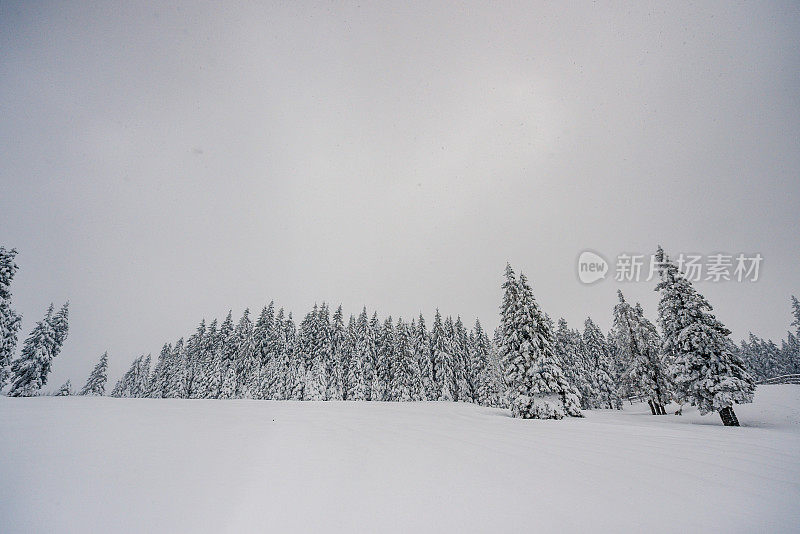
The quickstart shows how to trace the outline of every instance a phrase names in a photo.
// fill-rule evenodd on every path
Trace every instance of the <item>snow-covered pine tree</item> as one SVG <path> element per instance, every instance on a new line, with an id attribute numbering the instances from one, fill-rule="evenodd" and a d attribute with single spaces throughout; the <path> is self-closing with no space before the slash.
<path id="1" fill-rule="evenodd" d="M 134 360 L 128 371 L 122 376 L 113 389 L 110 396 L 115 397 L 127 397 L 134 398 L 147 396 L 149 390 L 147 380 L 148 382 L 150 367 L 150 356 L 145 357 L 141 356 Z"/>
<path id="2" fill-rule="evenodd" d="M 274 304 L 271 302 L 263 308 L 253 328 L 253 350 L 254 368 L 246 389 L 251 392 L 253 398 L 264 399 L 268 397 L 272 385 L 270 380 L 273 364 L 275 343 L 273 337 L 275 333 L 274 322 Z"/>
<path id="3" fill-rule="evenodd" d="M 373 395 L 372 400 L 389 401 L 395 400 L 391 395 L 391 383 L 392 377 L 397 370 L 395 369 L 396 361 L 395 351 L 396 347 L 394 323 L 390 315 L 385 320 L 378 334 L 378 339 L 376 347 L 376 351 L 378 355 L 376 369 L 376 379 L 372 382 L 379 385 L 379 389 L 373 389 Z"/>
<path id="4" fill-rule="evenodd" d="M 149 382 L 149 391 L 148 396 L 151 398 L 164 398 L 166 394 L 168 377 L 170 370 L 170 361 L 172 350 L 171 344 L 164 344 L 154 367 L 152 376 Z"/>
<path id="5" fill-rule="evenodd" d="M 346 389 L 345 400 L 360 401 L 365 400 L 366 396 L 366 388 L 364 370 L 365 361 L 364 363 L 363 353 L 359 352 L 360 342 L 360 328 L 361 322 L 351 315 L 348 326 L 348 348 L 349 354 L 347 370 Z M 366 312 L 364 311 L 364 317 L 366 317 Z"/>
<path id="6" fill-rule="evenodd" d="M 291 388 L 290 383 L 291 345 L 294 337 L 289 333 L 294 331 L 294 326 L 290 319 L 285 319 L 283 308 L 280 308 L 275 317 L 273 335 L 272 334 L 273 343 L 271 351 L 274 355 L 268 368 L 268 376 L 266 380 L 267 393 L 266 398 L 276 400 L 284 400 L 290 398 Z"/>
<path id="7" fill-rule="evenodd" d="M 236 391 L 237 375 L 236 356 L 237 352 L 236 333 L 232 318 L 232 311 L 230 311 L 220 327 L 216 349 L 219 355 L 217 358 L 218 364 L 218 378 L 219 389 L 216 398 L 225 399 L 231 399 L 235 397 Z"/>
<path id="8" fill-rule="evenodd" d="M 546 317 L 537 304 L 523 274 L 517 279 L 511 265 L 506 265 L 503 302 L 501 308 L 501 356 L 504 362 L 506 382 L 509 386 L 509 400 L 513 417 L 547 419 L 561 419 L 566 415 L 581 416 L 577 397 L 565 378 L 554 349 L 554 339 Z"/>
<path id="9" fill-rule="evenodd" d="M 69 326 L 68 321 L 69 302 L 66 302 L 52 317 L 51 322 L 53 334 L 51 350 L 51 358 L 47 366 L 45 374 L 49 373 L 49 367 L 55 357 L 59 354 L 68 335 Z"/>
<path id="10" fill-rule="evenodd" d="M 195 388 L 194 398 L 216 398 L 219 390 L 219 382 L 220 352 L 218 349 L 219 339 L 218 322 L 215 318 L 208 326 L 202 340 L 199 357 L 198 373 L 194 380 L 196 385 Z"/>
<path id="11" fill-rule="evenodd" d="M 301 356 L 299 363 L 302 370 L 302 393 L 298 398 L 302 400 L 323 400 L 326 388 L 324 381 L 324 339 L 325 335 L 321 321 L 320 309 L 316 303 L 313 308 L 300 323 L 298 335 L 298 350 Z"/>
<path id="12" fill-rule="evenodd" d="M 455 389 L 455 400 L 462 402 L 474 402 L 474 386 L 472 383 L 472 377 L 473 373 L 471 355 L 469 344 L 469 337 L 460 316 L 458 316 L 453 326 L 454 375 Z"/>
<path id="13" fill-rule="evenodd" d="M 184 375 L 185 387 L 185 394 L 186 398 L 198 398 L 198 392 L 199 384 L 202 380 L 202 367 L 203 347 L 205 342 L 206 328 L 205 319 L 203 319 L 193 335 L 189 337 L 186 343 L 185 356 L 185 371 Z"/>
<path id="14" fill-rule="evenodd" d="M 415 355 L 421 372 L 423 389 L 422 390 L 422 399 L 435 400 L 438 398 L 433 375 L 433 368 L 430 338 L 423 315 L 420 313 L 414 332 L 414 337 L 413 342 Z"/>
<path id="15" fill-rule="evenodd" d="M 592 405 L 597 408 L 621 409 L 622 404 L 619 395 L 615 369 L 609 347 L 604 335 L 591 318 L 587 318 L 584 324 L 584 329 L 582 337 L 584 353 L 584 357 L 589 360 L 592 370 L 592 377 L 594 396 Z"/>
<path id="16" fill-rule="evenodd" d="M 18 268 L 15 262 L 16 250 L 12 249 L 8 250 L 0 246 L 0 392 L 5 388 L 10 376 L 10 367 L 18 337 L 18 333 L 21 326 L 21 317 L 11 306 L 11 293 L 10 286 Z"/>
<path id="17" fill-rule="evenodd" d="M 105 393 L 105 388 L 107 380 L 108 358 L 107 352 L 104 352 L 100 359 L 99 363 L 94 367 L 80 393 L 80 395 L 87 396 L 103 396 Z"/>
<path id="18" fill-rule="evenodd" d="M 795 296 L 791 296 L 793 321 L 791 325 L 795 327 L 795 333 L 789 332 L 786 340 L 782 343 L 781 358 L 785 363 L 783 374 L 795 374 L 800 373 L 800 302 Z"/>
<path id="19" fill-rule="evenodd" d="M 34 396 L 46 383 L 56 345 L 56 333 L 53 326 L 54 312 L 52 303 L 48 309 L 44 319 L 39 320 L 25 342 L 20 357 L 12 362 L 11 368 L 12 378 L 8 396 Z"/>
<path id="20" fill-rule="evenodd" d="M 186 351 L 183 338 L 181 338 L 173 345 L 167 361 L 167 370 L 165 377 L 163 395 L 164 398 L 186 398 L 185 387 Z"/>
<path id="21" fill-rule="evenodd" d="M 341 400 L 345 399 L 346 389 L 345 385 L 349 361 L 349 357 L 347 331 L 344 324 L 342 307 L 339 305 L 333 317 L 328 337 L 330 344 L 331 356 L 328 361 L 328 365 L 326 371 L 328 378 L 328 389 L 326 395 L 327 400 Z"/>
<path id="22" fill-rule="evenodd" d="M 555 351 L 560 360 L 566 378 L 578 395 L 582 409 L 592 409 L 593 388 L 584 364 L 585 362 L 583 345 L 581 333 L 577 330 L 569 328 L 565 319 L 560 318 L 555 331 Z"/>
<path id="23" fill-rule="evenodd" d="M 69 396 L 74 395 L 74 393 L 71 385 L 71 381 L 68 379 L 56 392 L 53 396 Z"/>
<path id="24" fill-rule="evenodd" d="M 479 404 L 485 406 L 493 406 L 495 402 L 493 398 L 494 392 L 491 383 L 490 372 L 491 372 L 489 359 L 491 349 L 490 342 L 481 325 L 480 321 L 476 319 L 475 325 L 470 335 L 469 340 L 470 360 L 472 363 L 472 382 L 474 389 L 474 401 Z"/>
<path id="25" fill-rule="evenodd" d="M 383 395 L 386 387 L 384 370 L 381 361 L 382 357 L 379 348 L 378 340 L 381 330 L 381 326 L 377 316 L 377 312 L 373 312 L 367 331 L 368 339 L 366 345 L 368 350 L 367 359 L 370 363 L 371 374 L 369 377 L 370 390 L 368 400 L 378 401 L 383 400 Z"/>
<path id="26" fill-rule="evenodd" d="M 364 307 L 358 317 L 355 344 L 355 351 L 353 356 L 359 360 L 360 374 L 363 378 L 363 400 L 370 400 L 372 393 L 372 382 L 375 371 L 375 367 L 373 359 L 375 351 L 375 338 L 371 330 L 369 317 L 365 307 Z"/>
<path id="27" fill-rule="evenodd" d="M 717 410 L 725 426 L 739 426 L 732 404 L 751 403 L 755 387 L 752 377 L 747 373 L 741 360 L 735 353 L 735 347 L 728 337 L 731 332 L 712 314 L 712 307 L 664 254 L 659 246 L 655 260 L 659 262 L 659 272 L 661 279 L 655 289 L 660 292 L 659 321 L 662 331 L 662 350 L 671 363 L 669 370 L 678 401 L 696 405 L 702 415 Z"/>
<path id="28" fill-rule="evenodd" d="M 234 335 L 235 351 L 234 359 L 236 372 L 235 375 L 235 386 L 233 398 L 246 398 L 251 399 L 256 396 L 249 388 L 254 379 L 253 376 L 257 370 L 257 360 L 254 352 L 253 329 L 253 324 L 249 317 L 250 313 L 246 308 L 236 327 Z"/>
<path id="29" fill-rule="evenodd" d="M 626 383 L 631 393 L 647 399 L 653 415 L 666 415 L 665 406 L 669 401 L 668 378 L 661 357 L 660 347 L 661 341 L 655 326 L 645 317 L 641 307 L 638 303 L 635 308 L 628 304 L 621 291 L 617 290 L 619 301 L 614 308 L 614 318 L 612 332 L 612 340 L 627 365 L 622 374 L 622 381 Z"/>
<path id="30" fill-rule="evenodd" d="M 305 380 L 305 369 L 302 352 L 299 347 L 299 338 L 296 326 L 293 319 L 292 313 L 290 311 L 284 324 L 285 344 L 285 352 L 287 359 L 287 378 L 286 385 L 287 399 L 298 400 L 302 400 L 303 396 Z"/>
<path id="31" fill-rule="evenodd" d="M 390 381 L 390 399 L 396 401 L 416 401 L 421 399 L 422 389 L 421 374 L 412 343 L 413 333 L 409 325 L 398 319 L 396 328 L 394 329 L 395 337 L 393 356 L 392 375 Z"/>
<path id="32" fill-rule="evenodd" d="M 447 319 L 443 322 L 438 308 L 434 317 L 434 321 L 431 333 L 431 349 L 433 369 L 433 381 L 435 388 L 433 400 L 448 401 L 454 401 L 455 380 L 453 371 L 451 342 L 452 336 L 452 319 L 449 319 L 449 329 L 447 325 Z"/>
<path id="33" fill-rule="evenodd" d="M 315 358 L 314 373 L 314 379 L 318 391 L 317 400 L 329 400 L 328 396 L 328 391 L 330 386 L 331 374 L 333 367 L 333 357 L 332 342 L 331 338 L 332 330 L 329 307 L 327 303 L 323 302 L 318 313 L 318 330 L 317 353 Z"/>

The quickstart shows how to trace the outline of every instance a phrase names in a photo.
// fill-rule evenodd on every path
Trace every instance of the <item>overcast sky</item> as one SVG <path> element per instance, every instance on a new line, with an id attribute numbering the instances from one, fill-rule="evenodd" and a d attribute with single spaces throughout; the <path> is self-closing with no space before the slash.
<path id="1" fill-rule="evenodd" d="M 576 257 L 589 248 L 612 260 L 621 252 L 652 253 L 659 242 L 671 253 L 761 253 L 764 258 L 758 283 L 697 283 L 737 339 L 751 331 L 779 340 L 790 323 L 789 295 L 800 293 L 800 4 L 792 2 L 603 5 L 599 3 L 385 3 L 350 4 L 191 2 L 166 7 L 152 3 L 2 2 L 0 9 L 0 244 L 19 249 L 13 304 L 24 315 L 22 341 L 50 302 L 71 301 L 70 334 L 47 387 L 55 388 L 68 377 L 79 386 L 103 351 L 109 350 L 112 381 L 137 357 L 192 331 L 200 320 L 259 308 L 271 299 L 299 316 L 322 299 L 356 314 L 364 305 L 382 315 L 460 314 L 470 325 L 476 316 L 492 329 L 497 325 L 505 261 L 527 274 L 542 308 L 578 327 L 589 314 L 606 330 L 619 286 L 655 320 L 654 282 L 580 284 L 576 275 Z"/>

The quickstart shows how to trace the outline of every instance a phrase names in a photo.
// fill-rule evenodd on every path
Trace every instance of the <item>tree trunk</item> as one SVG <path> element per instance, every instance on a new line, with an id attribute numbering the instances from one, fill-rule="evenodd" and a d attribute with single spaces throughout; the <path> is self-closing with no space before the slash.
<path id="1" fill-rule="evenodd" d="M 737 418 L 732 407 L 727 407 L 719 411 L 724 426 L 740 426 Z"/>
<path id="2" fill-rule="evenodd" d="M 666 413 L 665 408 L 663 404 L 658 403 L 656 404 L 658 415 L 666 415 Z"/>
<path id="3" fill-rule="evenodd" d="M 657 415 L 657 414 L 654 402 L 652 400 L 648 400 L 648 403 L 651 410 L 652 415 Z"/>

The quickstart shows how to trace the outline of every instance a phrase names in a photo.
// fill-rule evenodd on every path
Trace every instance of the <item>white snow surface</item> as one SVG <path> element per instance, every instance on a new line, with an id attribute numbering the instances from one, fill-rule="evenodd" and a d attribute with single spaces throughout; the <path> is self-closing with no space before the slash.
<path id="1" fill-rule="evenodd" d="M 7 532 L 685 532 L 800 532 L 800 386 L 759 386 L 754 404 L 736 407 L 742 428 L 723 428 L 717 414 L 703 416 L 685 406 L 683 416 L 651 416 L 645 404 L 627 405 L 624 411 L 590 411 L 583 420 L 544 421 L 511 419 L 507 411 L 454 403 L 281 402 L 71 397 L 0 398 L 0 531 Z"/>

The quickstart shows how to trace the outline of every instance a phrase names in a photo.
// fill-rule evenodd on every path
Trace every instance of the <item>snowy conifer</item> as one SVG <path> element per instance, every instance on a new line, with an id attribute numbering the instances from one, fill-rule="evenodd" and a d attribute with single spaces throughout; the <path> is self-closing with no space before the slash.
<path id="1" fill-rule="evenodd" d="M 492 383 L 490 360 L 491 344 L 481 325 L 480 321 L 476 319 L 475 325 L 470 336 L 469 344 L 471 356 L 472 368 L 472 381 L 474 388 L 474 401 L 479 404 L 485 406 L 493 406 L 495 403 L 494 397 L 495 393 Z"/>
<path id="2" fill-rule="evenodd" d="M 111 397 L 126 397 L 135 398 L 148 396 L 149 392 L 150 356 L 141 356 L 134 360 L 128 371 L 122 376 L 113 389 L 111 393 Z"/>
<path id="3" fill-rule="evenodd" d="M 629 386 L 630 392 L 646 398 L 654 415 L 666 415 L 664 406 L 669 402 L 669 391 L 668 380 L 661 356 L 661 340 L 654 325 L 645 318 L 641 306 L 632 307 L 626 302 L 622 292 L 618 291 L 619 302 L 614 309 L 614 323 L 612 331 L 613 341 L 622 357 L 627 363 L 622 375 L 624 382 Z"/>
<path id="4" fill-rule="evenodd" d="M 218 355 L 216 359 L 218 363 L 218 392 L 215 398 L 226 399 L 230 399 L 235 397 L 236 392 L 237 374 L 236 360 L 237 348 L 235 328 L 233 322 L 232 313 L 230 310 L 228 314 L 220 327 L 216 348 Z"/>
<path id="5" fill-rule="evenodd" d="M 344 400 L 346 392 L 346 383 L 349 360 L 349 343 L 343 319 L 343 313 L 341 305 L 339 305 L 333 317 L 330 327 L 330 332 L 328 336 L 331 352 L 326 371 L 328 378 L 328 388 L 326 396 L 327 400 Z"/>
<path id="6" fill-rule="evenodd" d="M 18 332 L 21 326 L 21 317 L 11 306 L 11 293 L 10 286 L 18 267 L 14 260 L 17 253 L 15 249 L 8 250 L 0 246 L 0 391 L 4 388 L 9 378 L 11 361 L 13 357 L 18 337 Z"/>
<path id="7" fill-rule="evenodd" d="M 435 388 L 433 400 L 448 401 L 453 401 L 455 397 L 455 381 L 451 343 L 453 330 L 452 325 L 452 319 L 443 321 L 437 308 L 434 318 L 434 322 L 431 333 L 432 374 L 432 379 Z M 447 325 L 449 320 L 449 329 Z"/>
<path id="8" fill-rule="evenodd" d="M 473 374 L 469 336 L 459 315 L 453 325 L 453 338 L 452 342 L 454 358 L 453 357 L 454 371 L 455 393 L 455 400 L 462 402 L 473 402 L 474 398 L 473 386 L 472 382 Z"/>
<path id="9" fill-rule="evenodd" d="M 253 323 L 250 319 L 250 310 L 246 309 L 236 327 L 233 342 L 235 346 L 234 364 L 235 370 L 235 375 L 234 398 L 253 398 L 257 396 L 250 388 L 257 370 L 257 359 L 254 352 L 253 327 Z"/>
<path id="10" fill-rule="evenodd" d="M 359 352 L 360 342 L 359 344 L 361 321 L 356 319 L 352 315 L 348 325 L 348 335 L 350 356 L 348 364 L 346 386 L 347 387 L 346 400 L 361 401 L 366 399 L 366 386 L 364 370 L 365 363 L 363 353 Z M 362 312 L 366 317 L 366 311 Z"/>
<path id="11" fill-rule="evenodd" d="M 53 358 L 60 352 L 61 345 L 66 337 L 67 331 L 66 313 L 67 304 L 55 315 L 52 303 L 48 308 L 45 318 L 37 322 L 33 330 L 26 340 L 19 358 L 11 364 L 12 381 L 8 396 L 33 396 L 46 384 Z"/>
<path id="12" fill-rule="evenodd" d="M 53 396 L 69 396 L 74 395 L 74 393 L 71 385 L 71 381 L 68 379 L 57 391 Z"/>
<path id="13" fill-rule="evenodd" d="M 422 378 L 422 399 L 436 400 L 438 397 L 433 378 L 433 365 L 429 334 L 426 327 L 424 317 L 420 313 L 414 332 L 414 337 L 413 342 L 415 355 L 419 366 Z"/>
<path id="14" fill-rule="evenodd" d="M 99 361 L 90 374 L 85 385 L 80 391 L 80 395 L 99 396 L 103 396 L 105 393 L 105 388 L 107 380 L 108 356 L 107 352 L 104 352 Z"/>
<path id="15" fill-rule="evenodd" d="M 593 407 L 598 408 L 621 409 L 621 401 L 618 391 L 616 372 L 609 346 L 604 335 L 591 318 L 586 318 L 584 325 L 584 330 L 582 335 L 584 354 L 584 358 L 590 361 L 593 390 Z"/>
<path id="16" fill-rule="evenodd" d="M 509 388 L 509 400 L 513 416 L 522 418 L 561 419 L 566 415 L 581 416 L 577 397 L 566 380 L 554 350 L 554 339 L 546 318 L 536 302 L 524 276 L 516 277 L 511 266 L 507 265 L 505 274 L 506 279 L 503 285 L 504 295 L 501 311 L 501 343 L 500 350 L 505 369 L 505 378 Z"/>
<path id="17" fill-rule="evenodd" d="M 712 313 L 712 307 L 704 297 L 696 291 L 691 283 L 664 254 L 660 246 L 655 259 L 659 262 L 659 273 L 662 278 L 655 289 L 660 292 L 659 321 L 662 331 L 662 350 L 672 363 L 669 370 L 678 400 L 697 406 L 701 414 L 718 411 L 725 426 L 738 426 L 738 421 L 732 408 L 733 404 L 751 403 L 754 392 L 754 383 L 735 351 L 735 347 L 728 337 L 730 332 Z"/>

